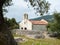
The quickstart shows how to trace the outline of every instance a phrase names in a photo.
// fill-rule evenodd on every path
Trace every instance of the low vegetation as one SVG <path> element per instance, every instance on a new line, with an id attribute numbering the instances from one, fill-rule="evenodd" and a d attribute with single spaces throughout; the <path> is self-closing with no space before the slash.
<path id="1" fill-rule="evenodd" d="M 25 38 L 28 40 L 24 42 L 18 42 L 18 45 L 60 45 L 60 40 L 58 39 L 35 39 L 29 38 L 23 35 L 14 35 L 14 37 L 18 37 Z"/>
<path id="2" fill-rule="evenodd" d="M 7 24 L 8 29 L 18 29 L 19 28 L 19 24 L 17 23 L 15 18 L 12 18 L 10 19 L 6 17 L 4 18 L 5 22 L 6 26 Z"/>
<path id="3" fill-rule="evenodd" d="M 28 39 L 28 41 L 27 42 L 19 43 L 19 45 L 60 45 L 60 40 L 56 39 L 52 40 L 53 39 L 39 39 L 41 40 L 33 39 Z"/>

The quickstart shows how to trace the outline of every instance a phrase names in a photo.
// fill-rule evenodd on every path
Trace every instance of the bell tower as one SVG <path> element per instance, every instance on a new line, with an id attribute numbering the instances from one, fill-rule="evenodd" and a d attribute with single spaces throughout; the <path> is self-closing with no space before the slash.
<path id="1" fill-rule="evenodd" d="M 23 19 L 28 19 L 28 14 L 25 13 L 23 17 Z"/>

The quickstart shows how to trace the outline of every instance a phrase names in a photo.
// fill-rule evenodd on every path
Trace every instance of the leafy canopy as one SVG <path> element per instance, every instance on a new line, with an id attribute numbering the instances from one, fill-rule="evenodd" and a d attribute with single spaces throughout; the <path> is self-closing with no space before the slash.
<path id="1" fill-rule="evenodd" d="M 12 4 L 12 0 L 2 0 L 3 6 L 2 4 L 3 10 L 3 12 L 8 12 L 6 8 L 5 10 L 5 7 L 13 5 Z"/>
<path id="2" fill-rule="evenodd" d="M 60 32 L 60 13 L 55 13 L 53 14 L 54 16 L 54 22 L 50 24 L 50 27 L 51 31 L 56 32 Z"/>
<path id="3" fill-rule="evenodd" d="M 10 6 L 12 0 L 0 0 L 1 5 L 4 6 Z"/>
<path id="4" fill-rule="evenodd" d="M 26 0 L 24 1 L 29 1 L 31 6 L 34 7 L 35 11 L 36 9 L 36 13 L 39 13 L 41 15 L 45 14 L 46 12 L 47 14 L 49 9 L 50 3 L 47 2 L 49 1 L 43 0 Z"/>
<path id="5" fill-rule="evenodd" d="M 10 19 L 5 17 L 4 19 L 6 24 L 7 24 L 9 30 L 10 29 L 18 29 L 19 28 L 19 24 L 16 22 L 15 18 Z"/>

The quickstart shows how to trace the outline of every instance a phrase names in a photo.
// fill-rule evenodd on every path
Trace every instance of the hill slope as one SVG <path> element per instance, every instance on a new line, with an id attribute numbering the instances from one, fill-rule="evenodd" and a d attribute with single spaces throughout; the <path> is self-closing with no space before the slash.
<path id="1" fill-rule="evenodd" d="M 53 15 L 48 15 L 44 16 L 31 19 L 29 20 L 39 20 L 44 19 L 50 22 L 53 21 L 54 18 Z"/>

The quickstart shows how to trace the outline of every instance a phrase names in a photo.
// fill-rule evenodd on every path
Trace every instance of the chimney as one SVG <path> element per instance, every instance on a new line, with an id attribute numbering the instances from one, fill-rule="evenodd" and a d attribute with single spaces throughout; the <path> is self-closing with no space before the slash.
<path id="1" fill-rule="evenodd" d="M 23 19 L 28 19 L 28 14 L 25 13 L 23 17 Z"/>

